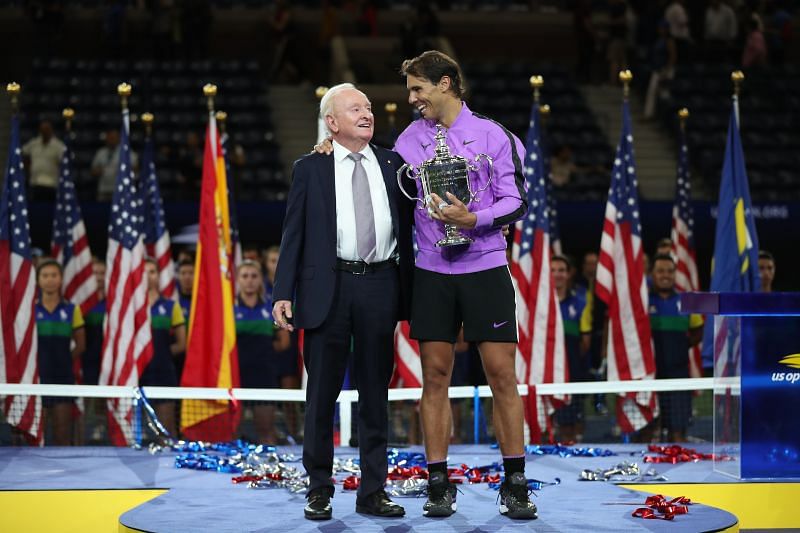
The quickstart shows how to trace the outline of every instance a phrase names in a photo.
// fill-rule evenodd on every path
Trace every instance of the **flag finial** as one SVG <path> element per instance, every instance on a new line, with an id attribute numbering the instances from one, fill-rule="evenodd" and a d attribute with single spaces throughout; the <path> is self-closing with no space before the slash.
<path id="1" fill-rule="evenodd" d="M 214 99 L 217 94 L 217 86 L 213 84 L 206 84 L 203 88 L 203 95 L 207 98 L 208 104 L 208 108 L 211 113 L 214 109 Z"/>
<path id="2" fill-rule="evenodd" d="M 18 111 L 18 98 L 21 91 L 21 87 L 17 82 L 12 82 L 7 84 L 7 91 L 9 95 L 11 100 L 12 112 L 15 113 Z"/>
<path id="3" fill-rule="evenodd" d="M 390 127 L 394 127 L 396 118 L 395 116 L 397 109 L 397 104 L 394 102 L 389 102 L 385 104 L 384 108 L 387 115 L 387 120 L 390 126 Z"/>
<path id="4" fill-rule="evenodd" d="M 141 119 L 145 126 L 146 135 L 149 136 L 152 134 L 152 127 L 154 120 L 154 116 L 151 112 L 146 112 L 141 115 Z"/>
<path id="5" fill-rule="evenodd" d="M 731 73 L 731 80 L 734 85 L 734 93 L 738 98 L 739 92 L 740 94 L 741 85 L 744 81 L 745 77 L 744 73 L 740 70 L 736 70 Z"/>
<path id="6" fill-rule="evenodd" d="M 680 121 L 680 127 L 682 131 L 684 131 L 686 126 L 686 123 L 690 115 L 688 108 L 684 108 L 686 107 L 680 109 L 677 113 Z"/>
<path id="7" fill-rule="evenodd" d="M 540 75 L 532 75 L 529 80 L 530 84 L 533 89 L 534 93 L 534 101 L 538 102 L 540 98 L 540 90 L 544 83 L 543 77 Z"/>
<path id="8" fill-rule="evenodd" d="M 631 71 L 626 69 L 619 72 L 619 80 L 623 83 L 623 94 L 625 99 L 627 100 L 629 95 L 629 87 L 631 82 L 633 78 Z"/>
<path id="9" fill-rule="evenodd" d="M 551 110 L 550 106 L 548 104 L 544 104 L 540 106 L 539 107 L 539 111 L 541 119 L 543 125 L 545 125 L 548 117 L 549 117 Z"/>
<path id="10" fill-rule="evenodd" d="M 121 99 L 121 105 L 123 110 L 127 110 L 128 106 L 128 99 L 131 95 L 132 89 L 131 85 L 123 82 L 117 86 L 117 92 Z"/>
<path id="11" fill-rule="evenodd" d="M 65 129 L 67 132 L 71 131 L 72 121 L 75 117 L 75 113 L 74 109 L 68 107 L 62 110 L 62 116 L 65 121 Z"/>
<path id="12" fill-rule="evenodd" d="M 227 112 L 220 110 L 215 112 L 215 117 L 217 121 L 219 128 L 222 133 L 225 133 L 226 122 L 227 118 Z"/>
<path id="13" fill-rule="evenodd" d="M 323 96 L 328 92 L 329 88 L 330 87 L 324 86 L 318 86 L 315 91 L 316 98 L 321 100 Z"/>

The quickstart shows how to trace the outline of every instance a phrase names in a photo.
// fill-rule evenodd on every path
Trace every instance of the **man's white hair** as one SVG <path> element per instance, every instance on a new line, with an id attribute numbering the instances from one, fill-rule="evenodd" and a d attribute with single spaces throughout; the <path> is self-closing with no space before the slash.
<path id="1" fill-rule="evenodd" d="M 357 89 L 352 83 L 341 83 L 330 88 L 320 100 L 320 118 L 324 121 L 326 116 L 332 114 L 333 101 L 336 95 L 340 92 L 347 89 Z"/>

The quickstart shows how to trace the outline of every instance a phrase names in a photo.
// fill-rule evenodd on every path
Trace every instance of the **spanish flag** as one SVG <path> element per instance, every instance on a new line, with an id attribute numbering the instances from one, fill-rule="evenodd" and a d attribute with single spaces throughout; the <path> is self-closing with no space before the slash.
<path id="1" fill-rule="evenodd" d="M 215 387 L 229 390 L 239 386 L 239 375 L 233 307 L 234 297 L 233 290 L 234 266 L 231 262 L 233 247 L 230 235 L 229 200 L 224 158 L 213 110 L 209 114 L 203 165 L 199 225 L 199 233 L 189 325 L 186 360 L 181 381 L 182 387 Z M 221 441 L 231 440 L 238 423 L 238 404 L 233 400 L 183 400 L 181 408 L 181 429 L 184 437 L 190 440 Z"/>

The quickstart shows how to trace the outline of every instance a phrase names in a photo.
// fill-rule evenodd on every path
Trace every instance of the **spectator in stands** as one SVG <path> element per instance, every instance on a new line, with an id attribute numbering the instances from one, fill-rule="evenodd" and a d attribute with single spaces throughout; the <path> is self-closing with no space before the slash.
<path id="1" fill-rule="evenodd" d="M 356 21 L 356 31 L 359 36 L 378 37 L 378 32 L 377 23 L 378 11 L 375 0 L 359 0 L 357 3 L 359 12 Z"/>
<path id="2" fill-rule="evenodd" d="M 30 187 L 29 191 L 30 201 L 46 201 L 51 202 L 55 200 L 59 174 L 60 163 L 65 147 L 64 143 L 54 136 L 53 127 L 50 121 L 45 120 L 39 124 L 39 135 L 26 143 L 22 148 L 22 152 L 28 174 Z"/>
<path id="3" fill-rule="evenodd" d="M 627 51 L 628 23 L 627 16 L 628 6 L 626 0 L 609 0 L 608 5 L 608 12 L 609 16 L 608 29 L 607 58 L 609 65 L 609 82 L 612 86 L 617 84 L 620 70 L 626 68 L 628 63 L 627 58 Z"/>
<path id="4" fill-rule="evenodd" d="M 672 255 L 672 248 L 673 244 L 671 238 L 666 237 L 659 240 L 657 244 L 655 252 L 655 256 L 662 255 Z"/>
<path id="5" fill-rule="evenodd" d="M 91 167 L 91 173 L 93 177 L 98 179 L 97 192 L 97 200 L 102 201 L 108 201 L 112 198 L 117 175 L 119 168 L 119 160 L 120 142 L 119 131 L 115 129 L 109 129 L 104 133 L 105 141 L 105 146 L 101 147 L 96 153 L 93 159 Z M 138 157 L 136 153 L 131 150 L 131 163 L 135 169 L 138 165 Z"/>
<path id="6" fill-rule="evenodd" d="M 322 64 L 328 64 L 331 60 L 331 43 L 334 37 L 340 36 L 339 15 L 338 2 L 335 0 L 324 0 L 322 3 L 322 12 L 319 36 L 319 42 Z"/>
<path id="7" fill-rule="evenodd" d="M 792 29 L 792 14 L 786 9 L 785 0 L 765 0 L 765 31 L 768 47 L 768 51 L 771 64 L 776 65 L 783 65 L 785 58 L 785 53 L 791 42 L 793 30 Z"/>
<path id="8" fill-rule="evenodd" d="M 74 369 L 85 349 L 86 342 L 83 317 L 80 308 L 62 297 L 63 269 L 57 261 L 48 258 L 41 261 L 37 269 L 37 284 L 39 291 L 39 296 L 35 306 L 38 349 L 37 358 L 40 384 L 76 384 Z M 72 411 L 74 398 L 46 397 L 44 401 L 44 419 L 46 426 L 52 421 L 53 444 L 60 446 L 72 445 Z"/>
<path id="9" fill-rule="evenodd" d="M 593 172 L 607 174 L 608 170 L 599 165 L 591 166 L 580 166 L 575 163 L 574 158 L 574 154 L 571 146 L 567 144 L 563 144 L 554 148 L 550 161 L 550 174 L 553 184 L 557 187 L 563 187 L 570 183 L 573 174 L 579 174 Z"/>
<path id="10" fill-rule="evenodd" d="M 761 292 L 773 292 L 773 284 L 775 276 L 775 261 L 773 255 L 769 252 L 762 249 L 759 253 L 758 265 L 761 284 Z"/>
<path id="11" fill-rule="evenodd" d="M 593 63 L 596 51 L 596 32 L 592 20 L 592 9 L 590 0 L 579 0 L 574 8 L 573 17 L 573 25 L 575 34 L 578 57 L 576 69 L 577 78 L 579 82 L 588 83 L 592 81 Z"/>
<path id="12" fill-rule="evenodd" d="M 297 52 L 295 48 L 296 30 L 291 6 L 284 0 L 275 0 L 273 12 L 269 20 L 270 28 L 274 35 L 275 50 L 269 73 L 270 81 L 276 82 L 283 81 L 297 81 L 300 74 L 300 67 L 297 61 Z"/>
<path id="13" fill-rule="evenodd" d="M 735 12 L 729 5 L 720 0 L 710 0 L 705 13 L 705 30 L 704 35 L 705 57 L 706 61 L 728 61 L 731 56 L 731 51 L 738 32 L 738 23 Z"/>
<path id="14" fill-rule="evenodd" d="M 551 258 L 551 271 L 552 281 L 560 303 L 569 375 L 569 382 L 590 381 L 588 353 L 591 333 L 591 311 L 577 293 L 569 288 L 568 273 L 572 265 L 565 256 L 556 255 Z M 583 395 L 573 395 L 569 404 L 557 410 L 555 416 L 557 424 L 557 439 L 561 442 L 581 442 L 583 438 L 584 400 Z"/>
<path id="15" fill-rule="evenodd" d="M 98 384 L 103 340 L 103 321 L 106 313 L 105 290 L 105 282 L 106 266 L 105 262 L 96 257 L 92 257 L 92 269 L 97 285 L 97 292 L 98 302 L 90 309 L 85 318 L 86 328 L 86 351 L 82 360 L 83 383 L 93 385 Z"/>
<path id="16" fill-rule="evenodd" d="M 276 352 L 288 349 L 290 344 L 289 333 L 282 329 L 275 330 L 271 314 L 272 301 L 264 299 L 263 279 L 259 262 L 247 259 L 243 261 L 238 270 L 237 277 L 238 296 L 234 307 L 241 388 L 263 388 L 276 389 L 279 385 L 279 375 Z M 255 430 L 258 443 L 274 445 L 278 442 L 275 426 L 275 404 L 271 402 L 254 402 L 253 407 Z"/>
<path id="17" fill-rule="evenodd" d="M 273 245 L 262 251 L 262 264 L 266 279 L 265 280 L 265 290 L 267 295 L 271 298 L 272 290 L 275 280 L 275 275 L 280 252 L 280 247 L 277 245 Z"/>
<path id="18" fill-rule="evenodd" d="M 180 306 L 173 300 L 163 297 L 159 291 L 159 276 L 157 260 L 147 257 L 145 266 L 148 282 L 148 302 L 150 306 L 150 315 L 152 332 L 153 356 L 140 377 L 139 382 L 142 386 L 156 386 L 177 387 L 179 382 L 174 358 L 178 354 L 186 350 L 186 332 L 184 316 Z M 172 437 L 177 437 L 176 400 L 159 400 L 151 399 L 156 415 Z"/>
<path id="19" fill-rule="evenodd" d="M 645 118 L 652 118 L 655 114 L 657 101 L 659 94 L 661 85 L 663 81 L 673 79 L 677 62 L 677 47 L 675 39 L 670 35 L 669 28 L 669 24 L 663 19 L 658 26 L 658 37 L 651 50 L 651 73 L 648 87 L 645 99 L 644 114 Z"/>
<path id="20" fill-rule="evenodd" d="M 252 261 L 258 263 L 260 259 L 259 254 L 259 250 L 257 246 L 252 244 L 248 244 L 243 246 L 242 251 L 242 259 Z"/>
<path id="21" fill-rule="evenodd" d="M 599 257 L 597 253 L 592 251 L 588 251 L 583 256 L 581 264 L 581 270 L 575 281 L 575 290 L 585 301 L 593 291 Z"/>
<path id="22" fill-rule="evenodd" d="M 185 145 L 178 150 L 177 172 L 176 179 L 181 186 L 178 195 L 181 199 L 188 200 L 198 200 L 202 181 L 203 149 L 201 136 L 195 131 L 187 133 Z"/>
<path id="23" fill-rule="evenodd" d="M 745 68 L 766 66 L 768 61 L 768 52 L 763 32 L 756 17 L 749 17 L 746 22 L 746 37 L 745 46 L 742 55 L 742 66 Z"/>
<path id="24" fill-rule="evenodd" d="M 703 321 L 700 315 L 687 315 L 681 312 L 679 296 L 675 289 L 675 263 L 671 256 L 663 254 L 653 257 L 653 285 L 649 300 L 649 312 L 656 362 L 656 378 L 689 378 L 689 348 L 701 342 Z M 691 412 L 691 391 L 675 391 L 673 392 L 660 392 L 658 396 L 661 415 L 661 426 L 669 442 L 685 441 Z"/>
<path id="25" fill-rule="evenodd" d="M 688 14 L 684 6 L 686 0 L 672 0 L 665 10 L 664 17 L 669 25 L 669 33 L 675 40 L 678 63 L 685 64 L 689 58 L 691 39 Z"/>

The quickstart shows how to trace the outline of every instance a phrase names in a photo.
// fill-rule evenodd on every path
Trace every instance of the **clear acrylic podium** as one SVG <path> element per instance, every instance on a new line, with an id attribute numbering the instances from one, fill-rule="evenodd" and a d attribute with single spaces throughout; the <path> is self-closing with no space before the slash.
<path id="1" fill-rule="evenodd" d="M 714 315 L 714 470 L 742 479 L 800 479 L 800 293 L 683 293 L 681 297 L 681 312 Z M 733 460 L 724 460 L 723 455 Z"/>

